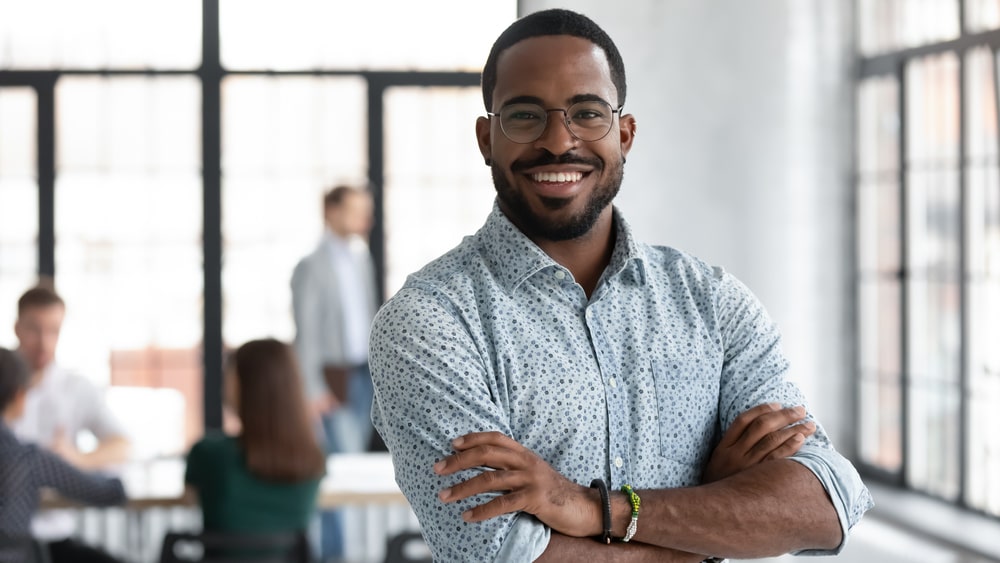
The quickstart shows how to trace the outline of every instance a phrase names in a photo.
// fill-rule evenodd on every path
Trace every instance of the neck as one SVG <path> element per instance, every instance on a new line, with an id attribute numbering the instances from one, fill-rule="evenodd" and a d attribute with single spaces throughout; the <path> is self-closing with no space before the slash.
<path id="1" fill-rule="evenodd" d="M 583 288 L 588 298 L 592 295 L 600 278 L 610 261 L 614 247 L 616 235 L 613 226 L 613 214 L 610 207 L 602 214 L 589 232 L 579 238 L 563 241 L 534 240 L 536 244 L 555 261 L 569 270 L 578 284 Z"/>

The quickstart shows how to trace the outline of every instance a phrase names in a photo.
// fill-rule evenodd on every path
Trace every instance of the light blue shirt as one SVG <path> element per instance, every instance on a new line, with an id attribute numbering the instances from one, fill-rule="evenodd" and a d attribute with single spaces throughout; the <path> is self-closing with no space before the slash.
<path id="1" fill-rule="evenodd" d="M 374 310 L 372 302 L 368 298 L 369 288 L 365 286 L 371 282 L 367 271 L 357 258 L 359 253 L 357 249 L 352 249 L 352 245 L 364 245 L 363 241 L 358 237 L 345 239 L 327 230 L 325 240 L 330 255 L 333 271 L 337 277 L 343 311 L 343 330 L 344 356 L 348 363 L 359 366 L 367 361 L 369 332 Z M 367 255 L 366 248 L 363 255 Z"/>
<path id="2" fill-rule="evenodd" d="M 565 477 L 584 486 L 601 476 L 615 489 L 628 482 L 638 490 L 699 485 L 702 470 L 722 433 L 742 411 L 763 403 L 806 404 L 803 395 L 785 377 L 788 365 L 780 349 L 780 334 L 756 298 L 734 277 L 677 250 L 638 243 L 616 208 L 614 218 L 617 236 L 612 258 L 590 300 L 568 271 L 531 242 L 495 206 L 482 230 L 412 276 L 377 315 L 371 334 L 370 359 L 376 392 L 373 420 L 393 456 L 397 481 L 414 509 L 436 561 L 530 561 L 541 555 L 548 543 L 551 531 L 529 514 L 510 514 L 479 523 L 464 523 L 460 513 L 493 497 L 495 493 L 446 504 L 437 498 L 438 491 L 474 476 L 478 470 L 438 477 L 431 465 L 453 452 L 449 441 L 470 432 L 498 430 L 537 453 Z M 817 475 L 833 501 L 845 536 L 872 504 L 870 495 L 851 464 L 835 451 L 820 425 L 794 458 Z"/>

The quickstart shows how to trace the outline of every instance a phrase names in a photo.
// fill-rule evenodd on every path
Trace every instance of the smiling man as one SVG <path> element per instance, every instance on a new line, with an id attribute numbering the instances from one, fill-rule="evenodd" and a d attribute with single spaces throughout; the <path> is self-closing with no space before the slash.
<path id="1" fill-rule="evenodd" d="M 636 118 L 622 112 L 626 92 L 624 64 L 610 37 L 587 17 L 565 10 L 546 10 L 517 20 L 497 39 L 483 69 L 482 86 L 487 115 L 476 122 L 477 140 L 498 192 L 495 207 L 481 230 L 412 276 L 378 314 L 372 330 L 370 356 L 376 396 L 372 417 L 393 456 L 397 480 L 414 509 L 436 561 L 475 561 L 701 561 L 712 556 L 756 557 L 790 552 L 837 553 L 851 530 L 871 504 L 871 497 L 849 462 L 839 455 L 808 412 L 800 391 L 785 379 L 788 365 L 781 351 L 779 333 L 756 298 L 734 277 L 678 250 L 638 242 L 613 201 L 621 185 L 625 161 L 636 135 Z"/>

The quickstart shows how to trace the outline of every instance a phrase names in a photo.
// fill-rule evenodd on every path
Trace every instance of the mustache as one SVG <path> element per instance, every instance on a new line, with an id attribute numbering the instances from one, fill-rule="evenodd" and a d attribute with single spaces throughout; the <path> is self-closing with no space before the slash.
<path id="1" fill-rule="evenodd" d="M 590 158 L 584 157 L 570 153 L 566 153 L 557 156 L 547 152 L 545 152 L 537 158 L 530 160 L 520 160 L 514 161 L 511 165 L 512 172 L 520 172 L 527 169 L 540 166 L 551 165 L 579 164 L 593 167 L 598 170 L 603 169 L 604 165 L 603 161 L 598 158 Z"/>

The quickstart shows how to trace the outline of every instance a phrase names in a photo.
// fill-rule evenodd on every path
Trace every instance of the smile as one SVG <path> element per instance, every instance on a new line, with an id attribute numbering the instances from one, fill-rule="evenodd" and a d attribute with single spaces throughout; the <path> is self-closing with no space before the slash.
<path id="1" fill-rule="evenodd" d="M 577 182 L 582 179 L 584 175 L 583 172 L 573 171 L 571 172 L 544 172 L 534 173 L 529 176 L 536 182 L 557 183 Z"/>

